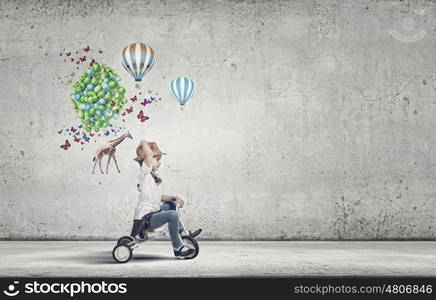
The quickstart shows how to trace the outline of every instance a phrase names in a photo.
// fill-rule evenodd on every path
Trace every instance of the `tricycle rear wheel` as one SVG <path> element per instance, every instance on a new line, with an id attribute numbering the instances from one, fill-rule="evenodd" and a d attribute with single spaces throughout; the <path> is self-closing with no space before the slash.
<path id="1" fill-rule="evenodd" d="M 120 238 L 119 238 L 117 242 L 117 245 L 125 245 L 130 243 L 134 241 L 134 238 L 130 236 L 124 236 Z"/>
<path id="2" fill-rule="evenodd" d="M 112 252 L 112 255 L 115 261 L 119 263 L 125 263 L 129 261 L 131 259 L 132 255 L 132 249 L 127 245 L 120 244 L 115 246 Z"/>

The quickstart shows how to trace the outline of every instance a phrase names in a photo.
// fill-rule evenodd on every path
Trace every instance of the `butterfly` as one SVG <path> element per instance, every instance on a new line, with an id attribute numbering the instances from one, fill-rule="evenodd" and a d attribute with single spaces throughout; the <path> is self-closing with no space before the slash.
<path id="1" fill-rule="evenodd" d="M 102 53 L 104 52 L 101 50 L 99 50 L 100 55 Z"/>
<path id="2" fill-rule="evenodd" d="M 68 150 L 69 147 L 71 147 L 71 145 L 68 140 L 66 140 L 64 145 L 60 145 L 61 148 L 65 150 Z"/>
<path id="3" fill-rule="evenodd" d="M 148 104 L 153 103 L 145 98 L 143 102 L 140 102 L 141 105 L 146 106 Z"/>
<path id="4" fill-rule="evenodd" d="M 129 107 L 131 108 L 126 109 L 126 112 L 130 114 L 131 113 L 133 112 L 133 107 Z"/>
<path id="5" fill-rule="evenodd" d="M 71 56 L 71 52 L 69 52 L 65 54 L 67 55 L 65 56 Z"/>
<path id="6" fill-rule="evenodd" d="M 61 134 L 63 130 L 62 128 L 59 132 L 58 130 L 58 134 Z"/>
<path id="7" fill-rule="evenodd" d="M 86 56 L 84 56 L 80 58 L 81 63 L 82 62 L 86 61 Z"/>
<path id="8" fill-rule="evenodd" d="M 142 122 L 143 122 L 149 119 L 149 117 L 143 114 L 143 113 L 142 109 L 137 116 L 138 119 Z"/>
<path id="9" fill-rule="evenodd" d="M 110 132 L 107 130 L 104 134 L 107 136 L 109 136 Z"/>
<path id="10" fill-rule="evenodd" d="M 79 123 L 78 128 L 82 128 L 82 124 L 80 124 Z"/>
<path id="11" fill-rule="evenodd" d="M 61 56 L 62 56 L 62 53 L 58 54 Z"/>
<path id="12" fill-rule="evenodd" d="M 136 95 L 132 98 L 129 99 L 133 102 L 134 102 L 138 100 Z"/>
<path id="13" fill-rule="evenodd" d="M 72 56 L 70 59 L 71 62 L 74 62 L 74 58 Z"/>
<path id="14" fill-rule="evenodd" d="M 94 134 L 92 133 L 89 134 L 91 135 L 89 136 L 94 137 Z"/>
<path id="15" fill-rule="evenodd" d="M 74 134 L 79 135 L 80 135 L 80 132 L 78 131 Z"/>
<path id="16" fill-rule="evenodd" d="M 72 129 L 70 129 L 73 133 L 77 131 L 78 130 L 73 127 L 70 128 Z"/>
<path id="17" fill-rule="evenodd" d="M 155 97 L 151 96 L 150 99 L 151 101 L 155 101 L 157 99 Z"/>
<path id="18" fill-rule="evenodd" d="M 95 60 L 93 58 L 90 64 L 91 68 L 95 62 Z"/>
<path id="19" fill-rule="evenodd" d="M 90 47 L 88 46 L 82 50 L 86 51 L 84 52 L 86 52 L 90 51 Z"/>
<path id="20" fill-rule="evenodd" d="M 124 112 L 120 115 L 125 116 L 127 114 Z"/>
<path id="21" fill-rule="evenodd" d="M 91 138 L 85 135 L 83 135 L 82 138 L 84 140 L 87 142 L 89 142 L 90 139 Z"/>
<path id="22" fill-rule="evenodd" d="M 148 89 L 148 93 L 151 94 L 152 92 L 152 90 L 150 89 Z"/>
<path id="23" fill-rule="evenodd" d="M 85 143 L 82 141 L 79 143 L 82 145 Z M 82 149 L 83 151 L 83 148 Z"/>
<path id="24" fill-rule="evenodd" d="M 80 60 L 78 60 L 77 59 L 76 64 L 79 64 L 80 62 Z"/>
<path id="25" fill-rule="evenodd" d="M 80 138 L 76 137 L 74 137 L 74 141 L 77 143 L 78 143 L 82 140 Z"/>

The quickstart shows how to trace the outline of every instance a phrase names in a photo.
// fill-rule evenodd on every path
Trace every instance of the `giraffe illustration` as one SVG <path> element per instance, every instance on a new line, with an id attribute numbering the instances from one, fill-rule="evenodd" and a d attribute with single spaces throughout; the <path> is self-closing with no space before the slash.
<path id="1" fill-rule="evenodd" d="M 108 170 L 109 164 L 112 158 L 113 158 L 114 161 L 117 169 L 120 174 L 120 171 L 115 157 L 116 147 L 117 146 L 122 142 L 123 142 L 126 137 L 133 139 L 130 133 L 126 132 L 121 136 L 115 139 L 110 141 L 106 144 L 99 147 L 93 159 L 94 164 L 92 174 L 94 174 L 95 169 L 97 162 L 99 165 L 99 167 L 102 174 L 104 174 L 101 165 L 102 158 L 106 155 L 109 155 L 108 160 L 106 168 L 106 174 L 108 174 Z"/>

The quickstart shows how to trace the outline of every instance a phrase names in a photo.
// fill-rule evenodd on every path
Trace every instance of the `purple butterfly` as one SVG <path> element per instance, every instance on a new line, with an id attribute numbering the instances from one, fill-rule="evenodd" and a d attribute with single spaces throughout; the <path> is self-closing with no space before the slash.
<path id="1" fill-rule="evenodd" d="M 105 132 L 106 137 L 107 136 L 111 133 L 107 130 L 106 132 Z"/>
<path id="2" fill-rule="evenodd" d="M 147 104 L 151 104 L 153 102 L 151 101 L 150 101 L 145 98 L 143 102 L 140 102 L 141 105 L 146 106 Z"/>

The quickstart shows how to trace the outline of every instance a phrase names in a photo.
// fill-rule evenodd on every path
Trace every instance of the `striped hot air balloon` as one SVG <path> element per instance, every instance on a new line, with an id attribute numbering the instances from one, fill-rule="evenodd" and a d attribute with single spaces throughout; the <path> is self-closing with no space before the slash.
<path id="1" fill-rule="evenodd" d="M 193 95 L 195 90 L 195 86 L 193 81 L 190 79 L 186 77 L 179 77 L 171 81 L 170 86 L 170 90 L 172 95 L 178 100 L 181 105 L 185 105 L 185 104 Z"/>
<path id="2" fill-rule="evenodd" d="M 122 65 L 131 76 L 137 81 L 142 81 L 143 76 L 153 67 L 155 59 L 154 58 L 154 50 L 150 47 L 142 43 L 134 43 L 129 46 L 125 47 L 122 51 Z"/>

